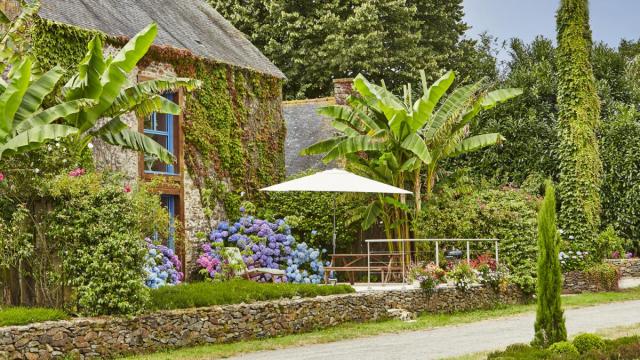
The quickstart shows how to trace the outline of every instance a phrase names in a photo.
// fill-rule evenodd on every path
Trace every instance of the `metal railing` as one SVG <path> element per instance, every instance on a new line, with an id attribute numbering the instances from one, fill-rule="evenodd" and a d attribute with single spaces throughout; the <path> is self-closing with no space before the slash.
<path id="1" fill-rule="evenodd" d="M 367 283 L 370 284 L 371 276 L 371 243 L 400 243 L 402 256 L 401 264 L 402 270 L 402 281 L 404 285 L 406 282 L 406 271 L 405 260 L 406 256 L 405 249 L 405 243 L 431 242 L 435 242 L 435 260 L 436 266 L 440 266 L 439 251 L 439 246 L 440 242 L 466 242 L 466 259 L 469 264 L 471 260 L 470 251 L 470 242 L 495 242 L 495 256 L 496 266 L 499 262 L 499 239 L 493 238 L 459 239 L 461 238 L 441 238 L 439 239 L 369 239 L 365 240 L 367 247 Z"/>

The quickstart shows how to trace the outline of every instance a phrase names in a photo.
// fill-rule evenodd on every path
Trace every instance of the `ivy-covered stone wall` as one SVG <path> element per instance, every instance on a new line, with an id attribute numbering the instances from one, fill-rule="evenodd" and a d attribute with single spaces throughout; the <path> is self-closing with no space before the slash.
<path id="1" fill-rule="evenodd" d="M 186 171 L 184 182 L 185 221 L 184 226 L 186 238 L 185 254 L 187 270 L 194 263 L 197 247 L 196 232 L 205 230 L 215 220 L 237 217 L 241 201 L 260 199 L 259 189 L 284 179 L 284 141 L 286 131 L 281 107 L 282 99 L 282 79 L 250 70 L 197 57 L 188 51 L 168 47 L 154 46 L 139 64 L 129 81 L 136 82 L 139 75 L 146 77 L 178 76 L 195 78 L 202 81 L 201 88 L 185 95 L 183 108 L 184 156 Z M 37 19 L 31 28 L 32 50 L 44 70 L 59 65 L 66 69 L 72 69 L 85 56 L 87 43 L 95 36 L 101 36 L 110 49 L 123 45 L 127 39 L 110 37 L 105 34 L 43 19 Z M 98 168 L 118 169 L 131 177 L 137 175 L 138 159 L 136 154 L 97 143 L 93 149 Z M 125 121 L 135 129 L 137 120 L 133 115 Z"/>

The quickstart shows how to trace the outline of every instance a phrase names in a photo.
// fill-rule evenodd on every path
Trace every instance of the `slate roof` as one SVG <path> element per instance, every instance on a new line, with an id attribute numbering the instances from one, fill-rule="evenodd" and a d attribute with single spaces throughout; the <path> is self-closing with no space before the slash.
<path id="1" fill-rule="evenodd" d="M 213 8 L 203 0 L 42 0 L 39 15 L 43 18 L 53 21 L 101 31 L 109 35 L 132 37 L 154 20 L 158 25 L 159 29 L 155 44 L 188 50 L 198 56 L 272 75 L 279 78 L 285 78 L 284 74 L 273 64 L 238 30 L 227 21 Z"/>
<path id="2" fill-rule="evenodd" d="M 312 169 L 322 170 L 336 167 L 336 164 L 332 163 L 325 165 L 321 160 L 322 156 L 299 156 L 301 150 L 315 143 L 328 138 L 334 136 L 335 129 L 331 125 L 331 121 L 327 118 L 321 116 L 316 112 L 319 107 L 335 103 L 333 98 L 325 98 L 321 99 L 292 101 L 283 103 L 283 113 L 285 120 L 287 130 L 287 134 L 285 140 L 285 167 L 287 176 L 294 175 L 305 170 Z"/>

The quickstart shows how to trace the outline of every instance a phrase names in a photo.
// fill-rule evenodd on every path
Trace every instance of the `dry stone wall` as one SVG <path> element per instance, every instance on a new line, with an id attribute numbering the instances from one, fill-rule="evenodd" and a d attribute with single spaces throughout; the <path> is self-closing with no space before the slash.
<path id="1" fill-rule="evenodd" d="M 620 271 L 621 277 L 640 277 L 640 258 L 633 258 L 631 259 L 610 259 L 604 260 L 608 263 L 617 267 Z"/>
<path id="2" fill-rule="evenodd" d="M 430 295 L 420 290 L 393 291 L 349 294 L 300 299 L 290 299 L 192 309 L 156 312 L 129 319 L 123 318 L 88 318 L 0 328 L 0 359 L 48 359 L 68 356 L 81 359 L 96 358 L 113 358 L 124 354 L 145 353 L 161 350 L 203 344 L 224 343 L 304 332 L 348 322 L 360 322 L 387 319 L 393 316 L 391 309 L 402 309 L 414 313 L 430 312 L 437 313 L 488 308 L 500 303 L 511 304 L 527 302 L 528 298 L 516 287 L 512 286 L 501 292 L 485 287 L 477 286 L 463 292 L 451 287 L 437 289 Z"/>

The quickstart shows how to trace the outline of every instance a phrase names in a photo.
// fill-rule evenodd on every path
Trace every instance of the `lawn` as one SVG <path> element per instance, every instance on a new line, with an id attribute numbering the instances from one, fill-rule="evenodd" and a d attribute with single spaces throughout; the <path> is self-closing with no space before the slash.
<path id="1" fill-rule="evenodd" d="M 427 314 L 420 316 L 415 323 L 408 323 L 395 320 L 365 323 L 349 323 L 308 333 L 292 335 L 274 338 L 233 343 L 228 344 L 206 345 L 147 355 L 131 357 L 126 359 L 152 360 L 169 359 L 187 359 L 191 360 L 223 358 L 243 353 L 264 350 L 269 350 L 320 343 L 325 343 L 349 339 L 403 331 L 421 330 L 444 326 L 473 322 L 493 318 L 515 315 L 535 310 L 535 304 L 525 305 L 502 306 L 494 309 L 465 312 L 450 314 Z M 572 295 L 563 297 L 564 307 L 580 307 L 610 302 L 640 299 L 640 288 L 617 292 Z"/>
<path id="2" fill-rule="evenodd" d="M 64 311 L 57 309 L 39 308 L 17 307 L 0 308 L 0 326 L 21 325 L 38 322 L 67 319 L 69 316 Z"/>
<path id="3" fill-rule="evenodd" d="M 167 286 L 151 291 L 151 310 L 180 309 L 184 308 L 201 307 L 228 304 L 247 303 L 264 300 L 270 300 L 284 298 L 325 296 L 326 295 L 352 293 L 356 291 L 349 285 L 324 286 L 309 284 L 297 284 L 285 283 L 279 284 L 265 283 L 243 280 L 234 280 L 225 282 L 205 282 L 187 283 L 176 286 Z"/>

